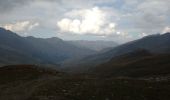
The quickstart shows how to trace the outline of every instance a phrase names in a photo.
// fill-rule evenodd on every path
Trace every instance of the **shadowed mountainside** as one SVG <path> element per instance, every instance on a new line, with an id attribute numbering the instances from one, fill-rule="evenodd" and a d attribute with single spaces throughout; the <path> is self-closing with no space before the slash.
<path id="1" fill-rule="evenodd" d="M 99 76 L 114 77 L 143 77 L 160 76 L 166 76 L 170 75 L 170 54 L 153 54 L 149 52 L 146 50 L 139 50 L 132 52 L 116 57 L 113 58 L 109 61 L 96 67 L 89 70 L 93 72 L 94 73 L 101 75 Z"/>

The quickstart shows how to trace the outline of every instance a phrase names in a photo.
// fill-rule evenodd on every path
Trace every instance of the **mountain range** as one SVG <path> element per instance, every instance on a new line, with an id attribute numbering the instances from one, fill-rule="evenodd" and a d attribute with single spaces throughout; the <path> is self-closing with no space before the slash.
<path id="1" fill-rule="evenodd" d="M 75 63 L 76 62 L 70 62 L 72 63 L 67 65 L 71 65 L 73 66 L 68 66 L 67 70 L 75 72 L 87 71 L 94 67 L 99 65 L 105 63 L 109 62 L 111 59 L 116 58 L 120 56 L 122 56 L 129 53 L 134 52 L 138 50 L 145 50 L 151 53 L 156 54 L 169 54 L 170 52 L 170 33 L 167 33 L 163 34 L 158 34 L 147 36 L 137 40 L 129 42 L 113 48 L 111 48 L 108 50 L 104 52 L 100 52 L 89 56 L 87 56 L 81 59 Z"/>
<path id="2" fill-rule="evenodd" d="M 50 64 L 57 65 L 61 64 L 64 60 L 71 59 L 78 57 L 86 56 L 92 54 L 96 52 L 87 48 L 82 47 L 78 47 L 60 39 L 56 37 L 44 39 L 40 38 L 30 37 L 22 37 L 11 31 L 0 28 L 0 55 L 1 55 L 0 59 L 0 63 L 1 65 L 10 64 Z"/>
<path id="3" fill-rule="evenodd" d="M 78 73 L 91 73 L 106 76 L 138 76 L 156 75 L 153 73 L 161 74 L 165 74 L 169 73 L 167 69 L 169 68 L 170 48 L 170 33 L 150 35 L 137 40 L 133 41 L 114 47 L 116 43 L 112 41 L 109 45 L 113 44 L 112 47 L 106 47 L 106 45 L 102 46 L 103 50 L 99 51 L 98 45 L 94 45 L 98 43 L 96 42 L 88 41 L 65 41 L 61 39 L 56 37 L 43 39 L 44 38 L 37 38 L 29 36 L 30 37 L 22 37 L 11 31 L 0 28 L 0 65 L 8 65 L 25 64 L 48 65 L 53 65 L 55 68 L 60 66 L 63 71 L 66 71 Z M 99 41 L 99 43 L 106 43 L 108 42 L 103 42 Z M 93 43 L 94 47 L 95 48 L 91 48 Z M 154 69 L 151 65 L 155 65 Z M 91 46 L 87 47 L 88 43 Z"/>

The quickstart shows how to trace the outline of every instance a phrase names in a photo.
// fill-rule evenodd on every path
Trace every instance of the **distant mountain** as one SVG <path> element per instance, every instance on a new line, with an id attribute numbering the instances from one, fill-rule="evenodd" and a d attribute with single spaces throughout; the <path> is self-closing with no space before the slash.
<path id="1" fill-rule="evenodd" d="M 93 72 L 91 73 L 95 73 L 101 77 L 148 77 L 165 76 L 169 76 L 170 74 L 170 54 L 152 54 L 149 52 L 145 50 L 138 50 L 113 58 L 109 61 L 100 65 L 99 65 L 95 67 L 90 70 L 89 71 Z"/>
<path id="2" fill-rule="evenodd" d="M 147 36 L 141 39 L 129 42 L 124 44 L 111 49 L 104 52 L 102 52 L 92 55 L 85 57 L 84 58 L 80 60 L 75 63 L 71 63 L 74 65 L 74 68 L 71 67 L 67 69 L 69 70 L 73 70 L 80 71 L 85 70 L 83 71 L 90 69 L 90 68 L 103 63 L 107 62 L 111 59 L 118 56 L 126 54 L 130 52 L 132 52 L 139 49 L 143 49 L 149 51 L 149 52 L 158 54 L 165 53 L 170 53 L 170 33 L 166 33 L 161 35 L 159 34 Z"/>
<path id="3" fill-rule="evenodd" d="M 94 53 L 96 51 L 91 50 L 86 48 L 78 47 L 55 37 L 46 39 L 30 37 L 22 37 L 10 31 L 0 28 L 0 56 L 1 54 L 0 61 L 0 65 L 13 64 L 57 64 L 57 65 L 61 63 L 65 60 L 70 59 L 74 59 L 74 58 L 82 56 L 86 56 Z"/>
<path id="4" fill-rule="evenodd" d="M 73 45 L 81 47 L 85 47 L 92 50 L 99 51 L 109 48 L 115 47 L 118 46 L 118 43 L 117 43 L 113 41 L 106 41 L 98 40 L 94 41 L 82 40 L 77 40 L 75 41 L 69 41 L 69 43 L 73 44 Z"/>
<path id="5" fill-rule="evenodd" d="M 56 63 L 61 63 L 66 60 L 71 59 L 73 59 L 77 57 L 82 57 L 95 53 L 95 51 L 91 50 L 86 48 L 80 47 L 75 46 L 67 42 L 55 37 L 51 38 L 44 39 L 40 38 L 28 37 L 24 38 L 34 47 L 40 52 L 42 53 L 37 55 L 40 56 L 38 57 L 45 59 L 45 61 L 47 61 L 51 63 L 58 62 Z"/>

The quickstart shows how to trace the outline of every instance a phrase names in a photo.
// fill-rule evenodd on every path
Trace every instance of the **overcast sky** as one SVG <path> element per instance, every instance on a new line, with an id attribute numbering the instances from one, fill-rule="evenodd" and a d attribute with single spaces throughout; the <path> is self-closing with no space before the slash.
<path id="1" fill-rule="evenodd" d="M 140 38 L 146 36 L 150 34 L 163 33 L 170 31 L 170 0 L 0 0 L 0 26 L 12 31 L 16 32 L 22 36 L 28 36 L 43 37 L 43 38 L 56 36 L 66 40 L 110 40 L 120 42 L 124 42 Z"/>

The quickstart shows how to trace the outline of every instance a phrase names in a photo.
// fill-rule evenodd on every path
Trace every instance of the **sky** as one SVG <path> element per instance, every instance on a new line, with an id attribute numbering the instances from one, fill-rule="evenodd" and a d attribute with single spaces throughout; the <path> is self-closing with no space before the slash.
<path id="1" fill-rule="evenodd" d="M 0 27 L 13 31 L 22 36 L 31 36 L 45 38 L 53 37 L 57 37 L 61 38 L 65 40 L 98 40 L 115 41 L 121 43 L 141 38 L 148 35 L 154 34 L 170 32 L 170 0 L 0 0 Z"/>

